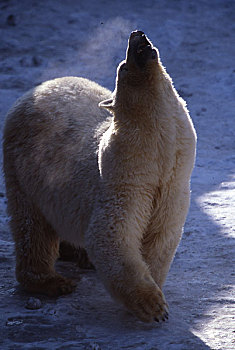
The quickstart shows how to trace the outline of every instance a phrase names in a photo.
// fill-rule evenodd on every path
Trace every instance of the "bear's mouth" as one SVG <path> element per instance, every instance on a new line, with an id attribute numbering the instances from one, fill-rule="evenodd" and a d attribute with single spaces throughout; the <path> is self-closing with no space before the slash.
<path id="1" fill-rule="evenodd" d="M 129 40 L 128 48 L 127 53 L 126 62 L 134 60 L 137 65 L 141 68 L 143 68 L 149 60 L 156 60 L 157 58 L 157 52 L 150 41 L 144 33 L 145 32 L 139 31 L 135 31 L 131 33 Z"/>

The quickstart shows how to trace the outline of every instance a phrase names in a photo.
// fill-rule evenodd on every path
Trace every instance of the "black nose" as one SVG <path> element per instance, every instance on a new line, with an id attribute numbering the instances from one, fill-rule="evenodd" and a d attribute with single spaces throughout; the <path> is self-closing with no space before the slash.
<path id="1" fill-rule="evenodd" d="M 135 30 L 137 31 L 133 31 L 130 36 L 130 38 L 133 38 L 137 36 L 144 36 L 145 35 L 143 31 Z"/>

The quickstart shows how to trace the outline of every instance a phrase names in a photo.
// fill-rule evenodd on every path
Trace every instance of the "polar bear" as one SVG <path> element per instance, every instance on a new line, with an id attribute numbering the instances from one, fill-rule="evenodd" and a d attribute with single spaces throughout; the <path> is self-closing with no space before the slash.
<path id="1" fill-rule="evenodd" d="M 141 320 L 147 322 L 163 320 L 168 317 L 168 308 L 162 289 L 169 268 L 180 240 L 190 201 L 190 178 L 195 158 L 196 134 L 184 101 L 179 96 L 161 63 L 158 52 L 143 32 L 135 30 L 130 36 L 125 61 L 121 62 L 117 70 L 116 86 L 113 93 L 95 83 L 83 78 L 67 77 L 45 82 L 20 98 L 8 113 L 4 131 L 4 168 L 11 228 L 15 240 L 16 260 L 16 278 L 27 291 L 55 296 L 71 292 L 75 287 L 73 282 L 55 272 L 54 264 L 58 254 L 59 240 L 65 240 L 79 247 L 85 248 L 103 283 L 112 296 L 121 302 Z"/>

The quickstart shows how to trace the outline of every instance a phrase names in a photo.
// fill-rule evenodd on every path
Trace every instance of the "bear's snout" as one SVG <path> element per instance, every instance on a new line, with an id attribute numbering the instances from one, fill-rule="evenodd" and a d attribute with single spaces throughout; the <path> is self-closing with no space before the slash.
<path id="1" fill-rule="evenodd" d="M 157 53 L 156 51 L 147 37 L 144 33 L 145 32 L 139 31 L 138 30 L 132 32 L 129 39 L 129 44 L 127 54 L 127 62 L 134 62 L 139 66 L 137 67 L 143 68 L 149 60 L 153 59 L 157 59 Z"/>

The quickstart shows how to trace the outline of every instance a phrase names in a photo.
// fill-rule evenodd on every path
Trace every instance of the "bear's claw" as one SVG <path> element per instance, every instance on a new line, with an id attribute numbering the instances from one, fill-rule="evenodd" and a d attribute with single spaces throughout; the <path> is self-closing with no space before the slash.
<path id="1" fill-rule="evenodd" d="M 156 285 L 151 289 L 147 289 L 141 290 L 140 288 L 133 293 L 128 298 L 125 303 L 128 308 L 141 320 L 144 322 L 150 322 L 157 321 L 155 322 L 164 321 L 168 318 L 168 306 L 166 302 L 163 294 L 161 290 Z"/>

